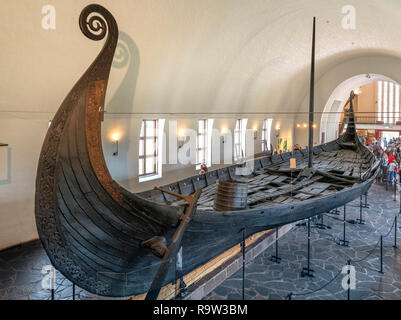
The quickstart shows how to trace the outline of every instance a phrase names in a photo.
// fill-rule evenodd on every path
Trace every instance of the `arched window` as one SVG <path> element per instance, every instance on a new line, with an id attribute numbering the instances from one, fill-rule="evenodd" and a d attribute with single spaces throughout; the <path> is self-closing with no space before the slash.
<path id="1" fill-rule="evenodd" d="M 270 150 L 271 148 L 271 128 L 273 120 L 274 119 L 265 119 L 263 120 L 262 139 L 262 152 L 266 152 Z"/>

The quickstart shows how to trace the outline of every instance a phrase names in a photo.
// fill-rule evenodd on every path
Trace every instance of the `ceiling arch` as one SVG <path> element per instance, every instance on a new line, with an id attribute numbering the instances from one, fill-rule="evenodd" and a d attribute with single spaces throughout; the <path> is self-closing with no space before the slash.
<path id="1" fill-rule="evenodd" d="M 361 74 L 345 80 L 335 88 L 328 100 L 324 108 L 320 123 L 320 136 L 324 133 L 327 142 L 336 139 L 338 134 L 338 125 L 340 121 L 342 109 L 343 110 L 348 99 L 351 91 L 363 86 L 369 83 L 379 81 L 395 81 L 387 76 L 376 74 Z"/>
<path id="2" fill-rule="evenodd" d="M 334 108 L 335 111 L 342 108 L 347 100 L 351 91 L 367 83 L 380 80 L 390 80 L 396 82 L 401 83 L 401 58 L 385 54 L 379 54 L 361 55 L 357 54 L 346 60 L 333 66 L 317 79 L 315 86 L 315 122 L 317 126 L 315 133 L 315 142 L 319 143 L 322 131 L 326 133 L 326 137 L 325 141 L 329 141 L 335 139 L 335 130 L 333 130 L 337 119 L 328 121 L 326 113 Z M 307 139 L 307 134 L 305 130 L 295 128 L 296 141 L 302 143 L 306 143 Z M 308 110 L 309 100 L 309 95 L 304 95 L 299 110 Z M 304 122 L 307 118 L 307 114 L 300 114 L 296 116 L 297 122 Z M 365 77 L 369 74 L 370 78 Z"/>

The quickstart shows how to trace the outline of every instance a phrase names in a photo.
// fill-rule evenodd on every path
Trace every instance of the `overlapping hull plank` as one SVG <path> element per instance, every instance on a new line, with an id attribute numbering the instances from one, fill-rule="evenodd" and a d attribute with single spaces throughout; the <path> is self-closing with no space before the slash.
<path id="1" fill-rule="evenodd" d="M 143 243 L 155 237 L 164 237 L 168 245 L 186 207 L 185 201 L 160 190 L 152 190 L 136 194 L 129 192 L 112 180 L 103 156 L 100 130 L 106 90 L 110 69 L 118 38 L 118 29 L 115 20 L 107 10 L 97 5 L 90 5 L 83 10 L 80 17 L 80 26 L 83 33 L 92 40 L 101 40 L 107 35 L 106 41 L 100 54 L 67 96 L 54 118 L 44 141 L 37 171 L 35 212 L 38 231 L 44 247 L 53 265 L 72 282 L 93 293 L 106 296 L 130 296 L 147 292 L 161 262 Z M 378 167 L 375 157 L 360 144 L 356 136 L 352 118 L 345 134 L 337 140 L 314 148 L 313 170 L 308 172 L 308 151 L 304 150 L 272 156 L 262 156 L 252 161 L 254 171 L 248 176 L 237 176 L 235 165 L 185 179 L 162 187 L 166 190 L 183 195 L 190 195 L 198 189 L 203 189 L 196 212 L 190 221 L 182 239 L 183 255 L 183 272 L 187 274 L 241 242 L 242 236 L 241 229 L 245 228 L 248 235 L 311 217 L 338 207 L 358 197 L 369 189 L 377 173 Z M 237 180 L 248 183 L 247 207 L 243 210 L 218 212 L 213 209 L 217 180 Z M 175 278 L 174 268 L 170 268 L 163 284 L 171 283 Z M 288 164 L 292 155 L 298 162 L 297 170 L 292 172 Z"/>

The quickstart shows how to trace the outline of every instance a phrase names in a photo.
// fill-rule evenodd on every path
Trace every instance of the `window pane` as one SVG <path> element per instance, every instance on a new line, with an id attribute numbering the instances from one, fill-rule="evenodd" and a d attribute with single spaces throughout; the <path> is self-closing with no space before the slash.
<path id="1" fill-rule="evenodd" d="M 388 82 L 384 82 L 383 93 L 383 117 L 384 123 L 387 123 L 388 121 L 388 116 L 387 112 L 388 110 Z"/>
<path id="2" fill-rule="evenodd" d="M 198 148 L 204 148 L 205 146 L 203 137 L 202 136 L 199 140 L 199 143 Z"/>
<path id="3" fill-rule="evenodd" d="M 146 136 L 149 137 L 156 136 L 156 126 L 155 121 L 146 121 Z"/>
<path id="4" fill-rule="evenodd" d="M 235 143 L 240 143 L 240 133 L 239 132 L 235 132 Z"/>
<path id="5" fill-rule="evenodd" d="M 142 122 L 140 134 L 140 137 L 144 137 L 144 122 Z"/>
<path id="6" fill-rule="evenodd" d="M 383 88 L 383 83 L 384 82 L 380 81 L 378 83 L 378 121 L 381 121 L 382 117 L 382 106 Z"/>
<path id="7" fill-rule="evenodd" d="M 144 159 L 139 159 L 139 175 L 143 175 L 144 173 L 144 169 L 143 165 L 144 163 Z"/>
<path id="8" fill-rule="evenodd" d="M 158 133 L 157 128 L 157 120 L 143 120 L 141 130 L 141 138 L 139 148 L 139 157 L 143 159 L 139 159 L 139 175 L 157 174 L 157 161 L 158 142 L 159 144 L 157 137 Z"/>
<path id="9" fill-rule="evenodd" d="M 199 123 L 199 133 L 205 133 L 207 124 L 207 120 L 200 120 Z"/>
<path id="10" fill-rule="evenodd" d="M 393 123 L 394 113 L 393 115 L 394 109 L 394 83 L 390 82 L 389 85 L 389 123 Z"/>
<path id="11" fill-rule="evenodd" d="M 155 158 L 153 157 L 149 157 L 147 158 L 146 159 L 146 174 L 149 174 L 155 172 Z"/>
<path id="12" fill-rule="evenodd" d="M 139 140 L 139 156 L 143 156 L 144 154 L 144 140 L 140 139 L 142 140 Z"/>
<path id="13" fill-rule="evenodd" d="M 156 143 L 154 138 L 148 138 L 146 141 L 146 153 L 147 157 L 149 155 L 153 156 L 155 154 L 156 148 Z"/>
<path id="14" fill-rule="evenodd" d="M 395 115 L 396 119 L 395 120 L 396 122 L 399 121 L 400 113 L 399 114 L 400 108 L 400 86 L 397 84 L 396 83 L 395 90 Z"/>
<path id="15" fill-rule="evenodd" d="M 149 129 L 154 129 L 155 127 L 155 121 L 153 120 L 147 120 L 146 123 L 146 127 L 147 131 Z"/>
<path id="16" fill-rule="evenodd" d="M 236 157 L 240 157 L 241 153 L 241 147 L 238 143 L 235 147 L 235 153 Z"/>
<path id="17" fill-rule="evenodd" d="M 205 162 L 205 155 L 204 150 L 199 150 L 199 157 L 198 162 L 201 164 Z"/>

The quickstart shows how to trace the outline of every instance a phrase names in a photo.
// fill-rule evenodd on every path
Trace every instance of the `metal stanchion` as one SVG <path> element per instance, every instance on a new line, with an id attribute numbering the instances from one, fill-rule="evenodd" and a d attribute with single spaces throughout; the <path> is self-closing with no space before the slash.
<path id="1" fill-rule="evenodd" d="M 364 208 L 370 208 L 370 204 L 369 206 L 367 198 L 368 196 L 368 192 L 367 192 L 363 195 L 365 195 L 365 201 Z"/>
<path id="2" fill-rule="evenodd" d="M 72 291 L 72 300 L 75 300 L 75 290 L 76 288 L 74 283 L 73 282 Z"/>
<path id="3" fill-rule="evenodd" d="M 395 179 L 394 180 L 394 199 L 392 200 L 396 201 L 396 193 L 397 185 Z"/>
<path id="4" fill-rule="evenodd" d="M 386 191 L 388 191 L 388 184 L 389 176 L 387 170 L 386 171 Z"/>
<path id="5" fill-rule="evenodd" d="M 350 271 L 351 261 L 349 258 L 348 263 L 348 281 L 347 279 L 348 289 L 347 297 L 348 299 L 346 300 L 350 300 L 351 280 L 350 275 Z"/>
<path id="6" fill-rule="evenodd" d="M 242 300 L 245 300 L 245 252 L 246 248 L 245 241 L 245 234 L 246 230 L 244 227 L 241 231 L 243 236 L 241 245 L 242 247 L 243 266 L 243 275 L 242 273 L 243 278 L 242 287 Z"/>
<path id="7" fill-rule="evenodd" d="M 321 214 L 320 217 L 320 222 L 315 224 L 318 229 L 327 229 L 331 228 L 329 226 L 324 224 L 324 214 Z"/>
<path id="8" fill-rule="evenodd" d="M 55 294 L 56 278 L 56 271 L 54 267 L 52 267 L 52 269 L 50 270 L 51 292 L 51 300 L 55 300 Z"/>
<path id="9" fill-rule="evenodd" d="M 356 221 L 360 224 L 365 224 L 365 221 L 363 219 L 363 198 L 362 200 L 363 196 L 361 194 L 360 197 L 360 215 L 359 219 L 356 219 Z"/>
<path id="10" fill-rule="evenodd" d="M 176 271 L 176 279 L 179 280 L 175 283 L 176 287 L 176 291 L 177 289 L 177 283 L 178 281 L 178 294 L 176 294 L 176 298 L 177 300 L 181 300 L 185 295 L 187 286 L 184 280 L 183 273 L 183 263 L 182 259 L 183 251 L 183 247 L 181 246 L 176 256 L 176 265 L 175 263 Z"/>
<path id="11" fill-rule="evenodd" d="M 400 190 L 400 207 L 399 214 L 401 214 L 401 187 Z M 400 182 L 401 184 L 401 181 Z"/>
<path id="12" fill-rule="evenodd" d="M 384 273 L 383 270 L 383 237 L 381 234 L 380 241 L 380 269 L 379 273 L 383 274 Z"/>
<path id="13" fill-rule="evenodd" d="M 343 246 L 348 247 L 349 245 L 349 241 L 346 240 L 346 205 L 344 205 L 344 209 L 343 224 L 343 238 L 341 241 L 340 239 L 338 244 Z"/>
<path id="14" fill-rule="evenodd" d="M 301 273 L 301 277 L 306 277 L 304 276 L 310 277 L 314 277 L 314 272 L 310 267 L 310 237 L 311 233 L 310 222 L 310 218 L 308 218 L 308 245 L 307 262 L 307 267 L 303 269 Z"/>
<path id="15" fill-rule="evenodd" d="M 394 227 L 395 225 L 394 230 L 395 228 L 394 237 L 394 245 L 393 247 L 397 249 L 397 224 L 398 218 L 399 217 L 395 216 L 395 223 Z"/>
<path id="16" fill-rule="evenodd" d="M 275 250 L 275 256 L 274 254 L 271 258 L 271 262 L 272 261 L 279 264 L 281 262 L 281 258 L 279 257 L 278 250 L 278 234 L 279 228 L 276 228 L 276 233 Z"/>

